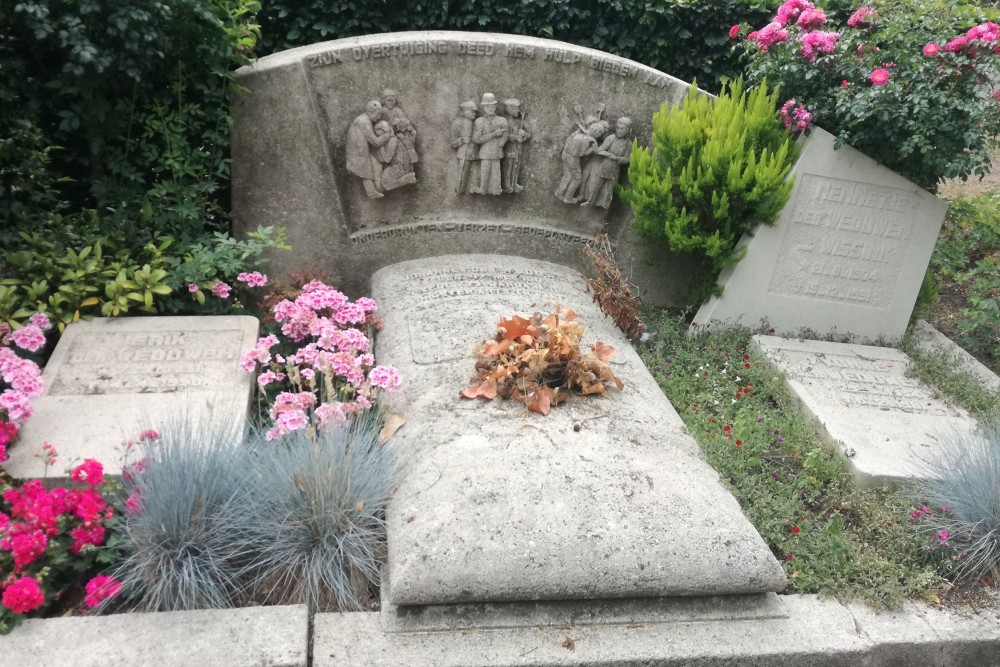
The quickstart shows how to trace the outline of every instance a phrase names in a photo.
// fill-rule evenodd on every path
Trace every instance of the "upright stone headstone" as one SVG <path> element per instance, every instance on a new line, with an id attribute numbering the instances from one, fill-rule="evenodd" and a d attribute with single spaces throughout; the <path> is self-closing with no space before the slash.
<path id="1" fill-rule="evenodd" d="M 374 35 L 331 41 L 274 54 L 238 71 L 236 80 L 243 92 L 234 97 L 233 164 L 233 216 L 239 229 L 251 230 L 262 224 L 285 226 L 295 253 L 274 256 L 275 273 L 316 266 L 338 274 L 338 284 L 348 292 L 364 293 L 373 271 L 406 259 L 473 252 L 516 255 L 585 268 L 583 247 L 604 231 L 618 247 L 619 264 L 639 283 L 645 297 L 664 303 L 685 284 L 684 263 L 673 257 L 649 267 L 641 258 L 630 226 L 631 211 L 614 194 L 614 184 L 624 180 L 633 139 L 648 144 L 652 117 L 664 102 L 679 103 L 689 85 L 641 64 L 603 52 L 550 40 L 502 34 L 431 31 Z"/>
<path id="2" fill-rule="evenodd" d="M 942 439 L 975 431 L 976 423 L 965 411 L 948 405 L 938 398 L 931 389 L 919 381 L 905 375 L 911 360 L 902 352 L 893 348 L 777 338 L 772 336 L 753 336 L 752 346 L 784 375 L 788 387 L 804 412 L 817 420 L 824 435 L 833 442 L 846 457 L 855 476 L 865 485 L 906 482 L 925 476 L 937 460 L 937 449 Z"/>
<path id="3" fill-rule="evenodd" d="M 577 271 L 537 260 L 488 255 L 467 255 L 408 261 L 378 271 L 373 280 L 373 292 L 385 323 L 376 350 L 380 362 L 398 366 L 405 380 L 404 390 L 389 400 L 408 420 L 392 441 L 407 465 L 388 512 L 388 602 L 396 606 L 474 602 L 751 594 L 784 589 L 784 570 L 700 453 L 680 419 L 623 335 L 592 301 Z M 474 344 L 494 336 L 499 317 L 550 310 L 552 300 L 577 312 L 585 330 L 583 349 L 598 340 L 616 347 L 611 367 L 626 385 L 623 391 L 588 397 L 575 396 L 543 417 L 517 401 L 460 399 L 475 372 Z"/>
<path id="4" fill-rule="evenodd" d="M 88 457 L 99 460 L 109 474 L 117 474 L 121 469 L 124 440 L 135 439 L 143 429 L 159 429 L 172 420 L 219 420 L 220 429 L 230 425 L 235 433 L 242 433 L 246 427 L 253 377 L 239 368 L 239 357 L 256 344 L 258 321 L 251 316 L 177 317 L 140 317 L 83 321 L 67 326 L 43 372 L 45 395 L 33 401 L 35 415 L 27 421 L 16 444 L 10 448 L 6 469 L 14 478 L 39 478 L 46 474 L 41 446 L 48 441 L 59 453 L 58 463 L 48 471 L 48 477 L 63 478 L 65 468 Z"/>
<path id="5" fill-rule="evenodd" d="M 740 242 L 747 249 L 746 258 L 721 274 L 722 295 L 713 298 L 698 311 L 694 321 L 699 327 L 732 324 L 755 326 L 764 321 L 779 334 L 794 335 L 804 331 L 853 335 L 861 342 L 898 340 L 903 336 L 947 209 L 946 203 L 849 146 L 833 151 L 833 136 L 817 127 L 805 141 L 802 152 L 791 174 L 796 179 L 788 202 L 775 226 L 760 226 Z"/>

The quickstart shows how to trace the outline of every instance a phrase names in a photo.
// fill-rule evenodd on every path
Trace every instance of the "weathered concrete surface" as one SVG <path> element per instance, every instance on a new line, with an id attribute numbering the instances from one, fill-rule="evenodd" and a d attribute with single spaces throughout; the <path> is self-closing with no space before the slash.
<path id="1" fill-rule="evenodd" d="M 214 416 L 244 430 L 252 391 L 253 376 L 239 369 L 240 356 L 255 345 L 259 326 L 256 318 L 245 316 L 201 316 L 193 317 L 160 317 L 100 318 L 68 325 L 43 372 L 45 395 L 34 400 L 35 415 L 27 421 L 4 467 L 16 479 L 45 477 L 43 459 L 38 456 L 45 442 L 51 443 L 59 453 L 59 461 L 47 471 L 50 481 L 66 477 L 65 467 L 88 458 L 99 459 L 108 474 L 119 474 L 124 452 L 121 442 L 136 438 L 143 429 L 159 429 L 171 419 L 184 418 L 196 421 Z"/>
<path id="2" fill-rule="evenodd" d="M 691 666 L 706 667 L 746 665 L 787 667 L 818 666 L 859 667 L 982 667 L 1000 665 L 1000 618 L 996 609 L 955 614 L 912 604 L 897 612 L 879 614 L 861 605 L 847 605 L 809 595 L 777 596 L 776 606 L 782 613 L 767 618 L 689 619 L 678 618 L 622 624 L 594 622 L 592 617 L 562 625 L 540 625 L 475 631 L 427 632 L 396 632 L 383 628 L 377 613 L 321 614 L 314 618 L 314 667 L 366 667 L 380 665 L 405 665 L 415 667 L 511 667 L 515 666 L 656 667 Z"/>
<path id="3" fill-rule="evenodd" d="M 1000 378 L 987 367 L 927 322 L 923 320 L 918 320 L 913 332 L 917 345 L 921 350 L 928 354 L 946 358 L 955 363 L 956 369 L 973 377 L 981 383 L 983 387 L 991 391 L 1000 391 Z"/>
<path id="4" fill-rule="evenodd" d="M 274 255 L 276 274 L 304 267 L 323 267 L 339 275 L 341 288 L 360 296 L 374 270 L 407 259 L 474 252 L 519 255 L 585 268 L 581 247 L 604 230 L 619 247 L 619 263 L 640 285 L 644 298 L 666 303 L 686 284 L 683 260 L 659 257 L 655 267 L 646 262 L 630 226 L 631 211 L 615 194 L 610 209 L 564 203 L 554 194 L 564 176 L 564 150 L 570 137 L 593 115 L 609 122 L 608 135 L 613 135 L 617 119 L 628 116 L 633 121 L 629 136 L 648 144 L 652 117 L 664 102 L 680 103 L 689 88 L 686 83 L 648 67 L 614 55 L 561 42 L 515 35 L 445 31 L 428 31 L 371 35 L 321 43 L 274 54 L 238 71 L 237 82 L 246 93 L 235 95 L 232 145 L 233 209 L 237 230 L 253 230 L 259 225 L 283 225 L 296 252 Z M 497 116 L 508 114 L 507 101 L 517 99 L 523 114 L 511 124 L 530 128 L 532 136 L 521 144 L 516 166 L 522 191 L 494 195 L 475 194 L 455 183 L 457 169 L 479 169 L 481 147 L 473 145 L 467 160 L 459 158 L 453 135 L 462 103 L 472 102 L 481 116 L 486 92 L 498 101 Z M 347 167 L 353 153 L 347 136 L 363 132 L 366 102 L 384 100 L 385 89 L 395 91 L 395 114 L 404 116 L 414 129 L 415 183 L 386 190 L 375 200 L 366 196 L 363 180 Z M 590 159 L 603 159 L 596 155 L 578 160 L 585 173 Z"/>
<path id="5" fill-rule="evenodd" d="M 701 307 L 694 320 L 698 325 L 715 327 L 735 323 L 753 327 L 763 320 L 779 335 L 796 335 L 805 329 L 822 334 L 853 335 L 858 342 L 895 341 L 903 336 L 947 208 L 946 203 L 849 146 L 833 151 L 834 136 L 816 127 L 804 142 L 802 153 L 791 173 L 795 180 L 790 199 L 774 226 L 761 226 L 740 241 L 747 251 L 746 257 L 719 277 L 725 291 Z"/>
<path id="6" fill-rule="evenodd" d="M 309 642 L 309 618 L 305 605 L 248 608 L 231 610 L 208 610 L 29 620 L 6 636 L 0 636 L 0 663 L 13 667 L 128 667 L 148 666 L 167 667 L 306 667 Z"/>
<path id="7" fill-rule="evenodd" d="M 751 347 L 785 375 L 786 384 L 802 409 L 820 423 L 825 433 L 848 459 L 850 467 L 861 483 L 871 485 L 906 482 L 926 475 L 935 460 L 937 441 L 956 432 L 972 433 L 977 423 L 963 410 L 948 405 L 936 397 L 931 389 L 916 379 L 905 377 L 910 360 L 902 351 L 890 348 L 762 336 L 753 336 Z"/>
<path id="8" fill-rule="evenodd" d="M 697 444 L 684 431 L 683 424 L 631 346 L 584 292 L 582 279 L 573 270 L 537 260 L 471 254 L 406 262 L 377 272 L 372 288 L 386 326 L 377 339 L 378 360 L 400 368 L 405 390 L 389 399 L 409 420 L 393 439 L 407 467 L 387 515 L 389 550 L 389 600 L 396 605 L 527 600 L 757 593 L 784 589 L 785 573 L 714 472 L 699 456 Z M 584 349 L 598 339 L 618 349 L 611 365 L 627 387 L 598 397 L 574 397 L 544 418 L 515 401 L 472 401 L 458 397 L 474 374 L 473 345 L 494 335 L 499 317 L 550 309 L 552 299 L 576 311 L 585 328 Z"/>

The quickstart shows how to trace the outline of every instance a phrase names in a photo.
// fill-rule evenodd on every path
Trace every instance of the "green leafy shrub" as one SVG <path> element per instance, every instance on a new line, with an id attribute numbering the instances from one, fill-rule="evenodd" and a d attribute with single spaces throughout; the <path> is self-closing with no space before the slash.
<path id="1" fill-rule="evenodd" d="M 789 136 L 780 129 L 774 91 L 769 93 L 765 84 L 747 93 L 739 80 L 723 90 L 717 99 L 703 94 L 693 85 L 681 106 L 663 105 L 653 118 L 652 148 L 633 146 L 629 171 L 629 187 L 621 195 L 635 212 L 634 223 L 641 232 L 652 237 L 665 237 L 672 251 L 699 255 L 702 273 L 692 300 L 698 303 L 717 288 L 714 284 L 721 269 L 739 261 L 743 255 L 735 248 L 741 236 L 758 224 L 774 222 L 788 198 L 792 182 L 786 178 L 798 153 Z"/>
<path id="2" fill-rule="evenodd" d="M 610 52 L 653 67 L 685 80 L 699 79 L 714 82 L 739 73 L 739 61 L 728 48 L 725 32 L 734 21 L 755 23 L 765 19 L 778 3 L 774 0 L 717 0 L 711 3 L 670 0 L 647 3 L 604 0 L 577 3 L 572 0 L 538 0 L 515 3 L 492 0 L 481 0 L 474 3 L 451 0 L 412 3 L 401 0 L 361 3 L 343 0 L 275 0 L 266 2 L 259 18 L 264 31 L 259 51 L 262 55 L 317 42 L 359 35 L 412 30 L 457 30 L 509 33 L 555 39 Z"/>
<path id="3" fill-rule="evenodd" d="M 959 331 L 959 343 L 972 353 L 996 359 L 1000 350 L 1000 254 L 1000 193 L 982 195 L 973 199 L 957 199 L 951 202 L 946 219 L 932 257 L 931 267 L 940 286 L 950 285 L 952 290 L 965 295 L 967 305 L 960 310 L 961 318 L 955 323 Z"/>
<path id="4" fill-rule="evenodd" d="M 951 550 L 948 564 L 955 576 L 964 580 L 977 581 L 985 577 L 1000 578 L 1000 495 L 997 491 L 1000 487 L 1000 423 L 995 416 L 984 422 L 978 434 L 954 434 L 941 440 L 936 456 L 926 467 L 927 479 L 914 487 L 914 497 L 925 504 L 913 513 L 920 527 L 937 545 Z"/>
<path id="5" fill-rule="evenodd" d="M 806 108 L 816 123 L 836 136 L 836 145 L 849 144 L 932 192 L 942 179 L 985 174 L 989 169 L 989 143 L 1000 134 L 1000 99 L 993 73 L 998 65 L 1000 45 L 988 19 L 997 20 L 998 11 L 957 0 L 872 0 L 853 14 L 828 18 L 803 0 L 787 0 L 769 26 L 752 31 L 740 44 L 748 60 L 747 75 L 751 82 L 779 82 L 783 96 Z M 978 25 L 975 39 L 963 34 Z"/>

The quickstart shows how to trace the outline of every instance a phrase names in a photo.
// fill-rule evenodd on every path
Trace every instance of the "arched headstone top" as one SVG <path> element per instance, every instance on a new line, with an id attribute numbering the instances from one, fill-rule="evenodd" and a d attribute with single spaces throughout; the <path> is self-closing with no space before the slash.
<path id="1" fill-rule="evenodd" d="M 550 40 L 502 34 L 430 31 L 362 36 L 312 45 L 270 55 L 238 71 L 233 146 L 234 214 L 239 228 L 251 229 L 260 224 L 285 226 L 295 251 L 285 264 L 333 269 L 348 290 L 363 291 L 373 270 L 403 260 L 442 254 L 492 252 L 549 260 L 572 266 L 582 266 L 582 247 L 603 231 L 616 236 L 628 228 L 629 209 L 619 201 L 613 187 L 624 178 L 632 142 L 649 143 L 652 115 L 664 102 L 679 103 L 689 85 L 644 65 L 596 50 Z"/>

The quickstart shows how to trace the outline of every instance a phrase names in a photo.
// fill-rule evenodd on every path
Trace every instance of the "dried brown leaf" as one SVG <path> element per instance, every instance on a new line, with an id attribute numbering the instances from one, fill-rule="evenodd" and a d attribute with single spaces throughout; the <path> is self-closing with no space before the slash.
<path id="1" fill-rule="evenodd" d="M 384 444 L 406 423 L 406 419 L 404 415 L 400 413 L 393 413 L 387 417 L 379 434 L 379 440 L 380 444 Z"/>

